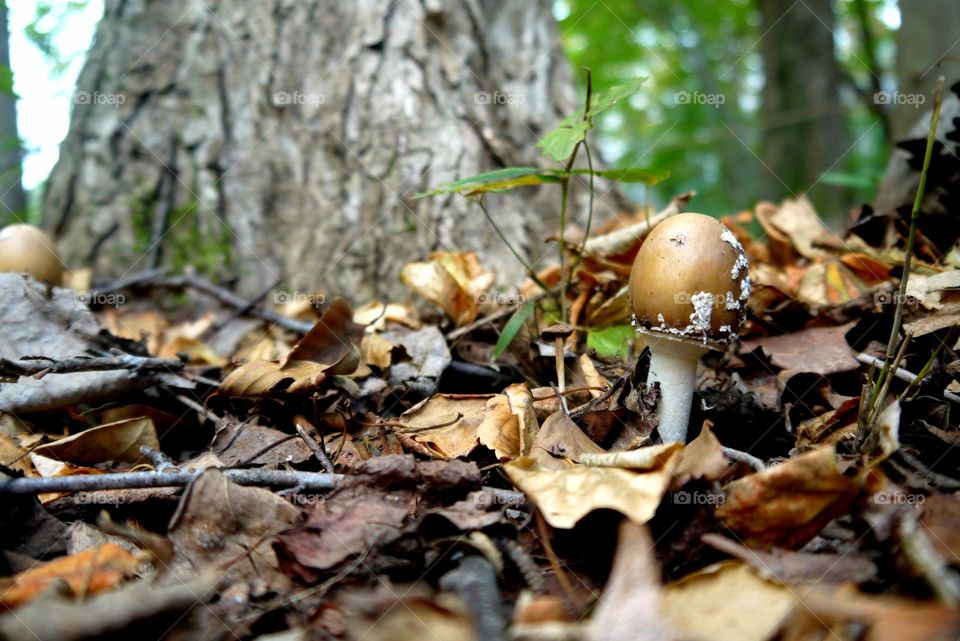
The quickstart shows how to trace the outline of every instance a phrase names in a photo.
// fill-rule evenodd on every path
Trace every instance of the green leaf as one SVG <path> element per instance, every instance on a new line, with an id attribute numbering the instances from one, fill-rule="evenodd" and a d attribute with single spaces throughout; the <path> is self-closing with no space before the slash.
<path id="1" fill-rule="evenodd" d="M 495 346 L 492 359 L 496 362 L 517 335 L 534 308 L 534 301 L 526 302 L 522 307 L 517 309 L 507 322 L 504 327 Z"/>
<path id="2" fill-rule="evenodd" d="M 561 126 L 550 132 L 538 141 L 536 146 L 543 150 L 543 155 L 551 158 L 557 162 L 562 162 L 569 158 L 576 146 L 585 140 L 586 134 L 590 126 L 588 122 L 582 121 L 568 126 Z"/>
<path id="3" fill-rule="evenodd" d="M 575 174 L 586 175 L 592 174 L 595 176 L 606 178 L 614 181 L 628 183 L 644 183 L 648 185 L 653 185 L 663 181 L 670 176 L 670 172 L 665 170 L 650 170 L 638 168 L 623 169 L 592 170 L 586 169 L 575 169 L 571 172 Z"/>
<path id="4" fill-rule="evenodd" d="M 457 193 L 470 194 L 494 191 L 502 191 L 519 186 L 526 186 L 558 181 L 554 170 L 535 167 L 509 167 L 503 169 L 482 173 L 442 185 L 430 191 L 419 193 L 413 196 L 417 199 L 429 196 L 450 193 Z"/>
<path id="5" fill-rule="evenodd" d="M 614 357 L 625 359 L 628 355 L 630 346 L 635 338 L 635 329 L 630 325 L 617 325 L 603 328 L 588 329 L 587 345 L 596 351 L 598 355 L 609 358 Z"/>
<path id="6" fill-rule="evenodd" d="M 592 101 L 588 115 L 591 118 L 614 107 L 618 102 L 634 94 L 647 79 L 644 77 L 637 77 L 622 85 L 614 86 L 598 95 Z"/>

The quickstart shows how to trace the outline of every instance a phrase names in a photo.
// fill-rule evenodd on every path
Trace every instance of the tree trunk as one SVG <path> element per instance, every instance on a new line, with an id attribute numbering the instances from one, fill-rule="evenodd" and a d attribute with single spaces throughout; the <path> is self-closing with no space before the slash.
<path id="1" fill-rule="evenodd" d="M 767 167 L 762 172 L 761 196 L 769 200 L 804 193 L 816 186 L 823 173 L 831 169 L 840 170 L 839 162 L 849 148 L 843 110 L 838 96 L 841 78 L 834 51 L 834 17 L 829 0 L 809 0 L 797 3 L 792 0 L 760 0 L 762 37 L 760 44 L 766 77 L 762 105 L 763 148 L 760 156 Z M 822 214 L 836 214 L 842 211 L 819 190 L 809 195 Z"/>
<path id="2" fill-rule="evenodd" d="M 22 185 L 21 147 L 18 132 L 16 98 L 12 86 L 5 90 L 0 88 L 0 209 L 0 220 L 7 220 L 11 222 L 22 220 L 26 207 L 25 197 Z M 8 12 L 6 3 L 0 3 L 0 68 L 10 69 L 9 49 Z"/>
<path id="3" fill-rule="evenodd" d="M 534 141 L 577 107 L 570 72 L 558 40 L 549 0 L 390 1 L 260 0 L 108 0 L 90 57 L 80 77 L 71 126 L 45 195 L 44 212 L 70 263 L 92 265 L 100 277 L 157 265 L 239 272 L 249 292 L 282 277 L 289 288 L 345 295 L 354 300 L 397 295 L 399 265 L 438 250 L 474 250 L 508 282 L 517 282 L 524 271 L 474 205 L 455 195 L 415 200 L 414 194 L 444 182 L 508 165 L 540 164 Z M 555 255 L 543 241 L 556 224 L 557 194 L 547 186 L 489 198 L 490 210 L 509 238 L 535 263 Z"/>
<path id="4" fill-rule="evenodd" d="M 897 49 L 896 67 L 897 77 L 896 93 L 891 96 L 894 141 L 898 141 L 905 137 L 920 118 L 932 105 L 932 91 L 938 76 L 945 75 L 948 87 L 960 77 L 960 65 L 955 61 L 960 54 L 960 8 L 956 0 L 900 0 L 901 25 L 896 35 Z M 953 57 L 954 59 L 938 65 L 945 57 Z"/>

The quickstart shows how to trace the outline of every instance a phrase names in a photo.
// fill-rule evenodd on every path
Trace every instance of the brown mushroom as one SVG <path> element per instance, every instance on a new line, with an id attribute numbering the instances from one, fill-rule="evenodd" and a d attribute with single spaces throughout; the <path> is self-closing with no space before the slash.
<path id="1" fill-rule="evenodd" d="M 38 280 L 45 281 L 55 285 L 61 285 L 63 273 L 63 265 L 55 249 L 54 242 L 41 230 L 28 224 L 15 224 L 0 229 L 0 272 L 26 272 Z"/>
<path id="2" fill-rule="evenodd" d="M 667 219 L 655 227 L 645 240 L 635 259 L 630 276 L 630 295 L 635 324 L 651 351 L 651 362 L 647 382 L 660 384 L 661 396 L 658 412 L 660 436 L 664 442 L 685 441 L 699 358 L 706 352 L 737 340 L 741 324 L 745 320 L 750 289 L 749 265 L 742 246 L 732 232 L 716 219 L 702 214 L 684 213 Z"/>
<path id="3" fill-rule="evenodd" d="M 555 351 L 555 361 L 558 380 L 558 389 L 562 394 L 565 390 L 564 345 L 564 341 L 573 333 L 574 329 L 569 325 L 562 323 L 557 323 L 544 328 L 541 332 L 541 338 L 546 341 L 554 341 Z"/>

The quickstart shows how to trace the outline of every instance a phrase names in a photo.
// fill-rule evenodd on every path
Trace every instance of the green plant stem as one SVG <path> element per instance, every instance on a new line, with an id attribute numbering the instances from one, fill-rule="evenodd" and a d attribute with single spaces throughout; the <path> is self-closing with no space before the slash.
<path id="1" fill-rule="evenodd" d="M 592 153 L 588 144 L 584 143 L 584 150 L 586 155 L 589 171 L 589 188 L 588 211 L 583 240 L 578 250 L 574 261 L 570 268 L 568 277 L 564 286 L 564 290 L 569 289 L 570 283 L 574 274 L 582 261 L 587 241 L 588 241 L 592 224 L 594 197 L 594 183 L 595 177 L 593 173 Z"/>
<path id="2" fill-rule="evenodd" d="M 513 246 L 502 231 L 488 211 L 481 195 L 476 201 L 481 210 L 493 228 L 505 245 L 516 258 L 525 268 L 530 278 L 547 294 L 551 294 L 550 288 L 539 278 L 533 269 Z"/>
<path id="3" fill-rule="evenodd" d="M 896 352 L 896 345 L 902 320 L 903 310 L 914 248 L 917 224 L 924 195 L 927 176 L 932 154 L 941 108 L 944 79 L 941 75 L 938 79 L 935 89 L 935 101 L 931 117 L 922 169 L 916 195 L 911 214 L 911 218 L 897 303 L 894 320 L 886 352 L 885 370 Z"/>
<path id="4" fill-rule="evenodd" d="M 566 321 L 566 309 L 567 305 L 566 296 L 571 278 L 571 274 L 565 274 L 565 257 L 566 249 L 565 245 L 566 219 L 569 189 L 572 172 L 582 141 L 576 144 L 565 166 L 564 175 L 561 181 L 561 200 L 559 240 L 558 245 L 560 274 L 564 284 L 560 298 L 561 319 Z M 586 75 L 586 97 L 583 118 L 585 122 L 590 123 L 590 106 L 592 95 L 592 75 L 590 69 L 585 69 Z M 592 182 L 593 178 L 591 173 L 591 200 L 592 198 Z"/>

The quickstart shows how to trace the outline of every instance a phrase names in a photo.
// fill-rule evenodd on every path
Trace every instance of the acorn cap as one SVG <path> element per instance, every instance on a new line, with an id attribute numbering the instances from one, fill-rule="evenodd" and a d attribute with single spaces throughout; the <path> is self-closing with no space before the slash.
<path id="1" fill-rule="evenodd" d="M 740 328 L 745 319 L 750 291 L 749 265 L 742 246 L 733 233 L 717 220 L 709 216 L 696 213 L 685 213 L 668 218 L 653 229 L 643 243 L 635 259 L 630 276 L 630 298 L 637 326 L 644 333 L 683 340 L 696 341 L 706 345 L 720 345 L 737 340 Z"/>
<path id="2" fill-rule="evenodd" d="M 38 280 L 45 281 L 55 285 L 60 285 L 62 281 L 63 265 L 56 252 L 54 242 L 41 230 L 28 224 L 15 224 L 0 229 L 0 272 L 26 272 Z"/>

